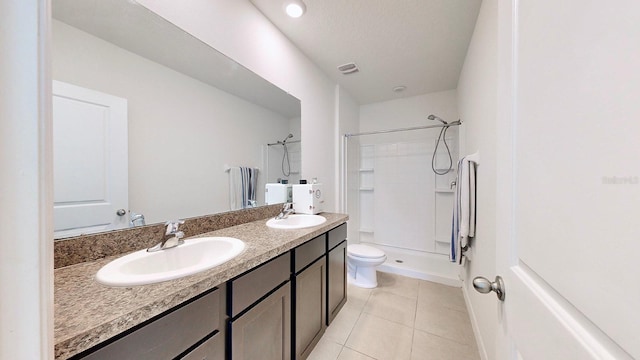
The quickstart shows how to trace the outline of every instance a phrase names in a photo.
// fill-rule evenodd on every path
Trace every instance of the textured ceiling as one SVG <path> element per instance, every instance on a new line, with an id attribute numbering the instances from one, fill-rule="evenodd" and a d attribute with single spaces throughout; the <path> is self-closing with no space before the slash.
<path id="1" fill-rule="evenodd" d="M 344 87 L 360 104 L 364 104 L 444 90 L 455 89 L 477 17 L 481 0 L 303 0 L 307 8 L 306 14 L 297 19 L 288 18 L 283 11 L 283 0 L 250 0 L 266 17 L 331 78 Z M 360 68 L 360 72 L 348 75 L 341 75 L 336 66 L 355 61 Z M 406 90 L 400 94 L 393 92 L 393 88 L 401 85 L 406 86 Z"/>

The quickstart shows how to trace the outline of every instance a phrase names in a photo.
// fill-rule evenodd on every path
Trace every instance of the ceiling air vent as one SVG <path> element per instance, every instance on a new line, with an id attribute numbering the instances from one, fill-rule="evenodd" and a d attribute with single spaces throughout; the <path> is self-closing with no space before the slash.
<path id="1" fill-rule="evenodd" d="M 355 63 L 351 62 L 353 63 L 349 63 L 341 65 L 337 67 L 340 72 L 345 75 L 352 74 L 358 72 L 359 70 L 358 66 Z"/>

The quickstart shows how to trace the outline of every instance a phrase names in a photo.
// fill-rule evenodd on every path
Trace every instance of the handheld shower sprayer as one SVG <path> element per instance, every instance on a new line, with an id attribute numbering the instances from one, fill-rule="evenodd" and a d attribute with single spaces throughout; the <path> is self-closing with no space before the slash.
<path id="1" fill-rule="evenodd" d="M 448 123 L 446 121 L 439 117 L 433 114 L 431 114 L 426 118 L 429 120 L 436 120 L 442 122 L 443 124 L 448 125 Z"/>
<path id="2" fill-rule="evenodd" d="M 286 143 L 288 139 L 293 138 L 293 134 L 289 133 L 285 138 L 284 140 L 280 141 L 277 143 L 282 144 L 283 148 L 282 170 L 283 176 L 287 177 L 291 175 L 291 167 L 290 162 L 289 155 Z"/>
<path id="3" fill-rule="evenodd" d="M 429 120 L 435 120 L 440 121 L 443 125 L 440 131 L 434 150 L 432 157 L 432 168 L 433 172 L 437 175 L 445 175 L 452 171 L 453 167 L 453 159 L 448 145 L 446 139 L 446 133 L 450 126 L 455 125 L 460 125 L 461 121 L 459 120 L 449 123 L 441 118 L 433 114 L 429 114 L 427 118 Z M 441 141 L 442 140 L 446 149 L 449 161 L 449 165 L 446 169 L 436 166 L 436 154 Z"/>

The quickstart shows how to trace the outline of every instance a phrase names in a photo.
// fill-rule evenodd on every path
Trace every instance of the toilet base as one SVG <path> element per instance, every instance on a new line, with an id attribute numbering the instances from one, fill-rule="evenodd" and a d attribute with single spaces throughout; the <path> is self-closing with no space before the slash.
<path id="1" fill-rule="evenodd" d="M 355 266 L 350 266 L 347 276 L 347 281 L 351 284 L 363 288 L 376 288 L 378 284 L 377 283 L 377 277 L 376 270 L 374 266 L 359 267 Z"/>

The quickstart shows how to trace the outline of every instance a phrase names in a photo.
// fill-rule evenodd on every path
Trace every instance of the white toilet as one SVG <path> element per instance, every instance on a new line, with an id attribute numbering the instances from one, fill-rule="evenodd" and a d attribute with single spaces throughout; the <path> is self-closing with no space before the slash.
<path id="1" fill-rule="evenodd" d="M 348 282 L 356 286 L 364 288 L 373 288 L 377 287 L 377 279 L 375 267 L 384 263 L 387 257 L 383 251 L 373 247 L 361 244 L 352 244 L 347 246 Z"/>

